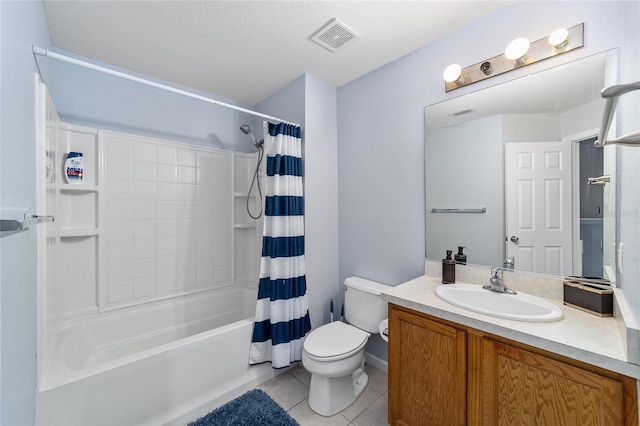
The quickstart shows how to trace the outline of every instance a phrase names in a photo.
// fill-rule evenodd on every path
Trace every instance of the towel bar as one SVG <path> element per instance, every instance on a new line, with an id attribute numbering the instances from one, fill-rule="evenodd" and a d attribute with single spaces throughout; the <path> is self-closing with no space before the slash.
<path id="1" fill-rule="evenodd" d="M 479 208 L 432 208 L 431 212 L 434 213 L 486 213 L 486 207 L 483 207 Z"/>
<path id="2" fill-rule="evenodd" d="M 589 177 L 587 183 L 590 185 L 604 186 L 606 183 L 610 182 L 610 175 L 602 175 L 604 176 L 596 177 Z"/>
<path id="3" fill-rule="evenodd" d="M 0 232 L 10 232 L 26 230 L 30 227 L 39 223 L 48 222 L 54 222 L 54 216 L 35 215 L 30 213 L 25 213 L 23 220 L 0 219 Z"/>
<path id="4" fill-rule="evenodd" d="M 594 143 L 594 147 L 601 147 L 612 144 L 619 144 L 629 146 L 640 146 L 640 131 L 634 131 L 617 138 L 610 139 L 606 139 L 615 111 L 615 107 L 620 96 L 631 91 L 640 90 L 640 81 L 633 83 L 616 85 L 608 87 L 602 90 L 601 95 L 606 101 L 604 111 L 603 118 L 598 138 Z"/>

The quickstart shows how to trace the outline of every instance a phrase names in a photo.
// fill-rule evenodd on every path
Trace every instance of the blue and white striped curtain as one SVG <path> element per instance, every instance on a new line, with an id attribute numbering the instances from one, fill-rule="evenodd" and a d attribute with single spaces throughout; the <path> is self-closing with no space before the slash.
<path id="1" fill-rule="evenodd" d="M 259 281 L 258 297 L 253 335 L 250 353 L 250 364 L 271 362 L 273 368 L 281 368 L 289 366 L 293 362 L 301 360 L 304 338 L 311 328 L 306 290 L 304 247 L 304 207 L 301 154 L 302 150 L 300 127 L 282 123 L 276 124 L 268 123 L 268 134 L 265 139 L 267 150 L 267 175 L 264 226 Z"/>

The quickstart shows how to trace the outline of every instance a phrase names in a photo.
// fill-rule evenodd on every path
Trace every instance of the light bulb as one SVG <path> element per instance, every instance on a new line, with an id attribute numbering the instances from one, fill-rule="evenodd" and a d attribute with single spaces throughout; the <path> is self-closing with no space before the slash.
<path id="1" fill-rule="evenodd" d="M 458 81 L 460 79 L 461 73 L 461 66 L 457 64 L 451 64 L 445 69 L 443 73 L 443 77 L 444 81 L 449 83 Z"/>
<path id="2" fill-rule="evenodd" d="M 523 62 L 522 59 L 529 49 L 530 43 L 526 38 L 517 38 L 508 44 L 505 50 L 505 55 L 507 59 L 511 60 L 515 60 Z"/>
<path id="3" fill-rule="evenodd" d="M 552 45 L 557 50 L 563 49 L 567 45 L 568 41 L 568 31 L 563 28 L 562 29 L 558 29 L 552 32 L 548 39 L 550 45 Z"/>

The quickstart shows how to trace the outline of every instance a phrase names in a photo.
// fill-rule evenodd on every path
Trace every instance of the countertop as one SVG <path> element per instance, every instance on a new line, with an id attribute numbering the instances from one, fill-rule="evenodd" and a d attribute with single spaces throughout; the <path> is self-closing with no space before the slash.
<path id="1" fill-rule="evenodd" d="M 488 316 L 463 309 L 445 302 L 434 293 L 435 289 L 442 284 L 440 278 L 425 275 L 392 288 L 382 293 L 382 298 L 388 302 L 495 335 L 535 347 L 638 379 L 640 379 L 640 366 L 627 362 L 626 349 L 615 318 L 611 317 L 603 318 L 563 305 L 561 300 L 542 298 L 562 308 L 565 317 L 561 321 L 541 323 L 517 321 Z"/>

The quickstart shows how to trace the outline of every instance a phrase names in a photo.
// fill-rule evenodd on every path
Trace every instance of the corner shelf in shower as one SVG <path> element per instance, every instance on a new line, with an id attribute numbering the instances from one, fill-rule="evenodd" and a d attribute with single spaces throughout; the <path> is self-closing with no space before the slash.
<path id="1" fill-rule="evenodd" d="M 59 122 L 57 132 L 50 135 L 55 142 L 56 163 L 54 183 L 49 188 L 55 191 L 56 226 L 57 230 L 56 257 L 56 284 L 52 291 L 56 294 L 55 305 L 57 321 L 63 321 L 97 311 L 97 292 L 99 264 L 99 245 L 102 240 L 100 214 L 102 190 L 102 148 L 98 129 L 80 126 Z M 82 152 L 84 159 L 84 175 L 81 183 L 66 183 L 62 163 L 67 152 Z"/>
<path id="2" fill-rule="evenodd" d="M 256 228 L 256 224 L 234 224 L 234 228 L 237 229 L 243 229 Z"/>
<path id="3" fill-rule="evenodd" d="M 60 191 L 63 192 L 79 193 L 84 192 L 98 192 L 100 188 L 96 185 L 74 184 L 60 184 L 59 187 Z"/>
<path id="4" fill-rule="evenodd" d="M 232 202 L 233 226 L 234 266 L 234 282 L 239 283 L 254 283 L 259 273 L 259 261 L 261 254 L 262 228 L 262 219 L 254 220 L 247 214 L 246 207 L 248 201 L 256 213 L 259 209 L 258 204 L 259 200 L 257 188 L 255 185 L 250 196 L 249 192 L 257 160 L 255 153 L 243 153 L 235 152 L 233 158 L 233 198 Z M 264 175 L 261 182 L 266 182 Z"/>
<path id="5" fill-rule="evenodd" d="M 60 238 L 69 238 L 86 237 L 99 236 L 99 229 L 95 228 L 91 229 L 60 229 Z"/>

